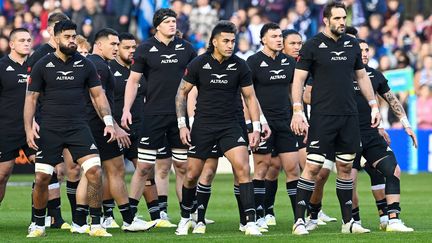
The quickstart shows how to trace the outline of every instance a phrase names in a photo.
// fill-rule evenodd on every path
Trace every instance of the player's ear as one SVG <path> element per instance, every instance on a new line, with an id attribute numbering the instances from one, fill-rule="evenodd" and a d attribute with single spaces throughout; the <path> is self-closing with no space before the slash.
<path id="1" fill-rule="evenodd" d="M 325 18 L 324 16 L 323 21 L 326 26 L 328 26 L 329 22 L 329 20 L 326 16 Z"/>

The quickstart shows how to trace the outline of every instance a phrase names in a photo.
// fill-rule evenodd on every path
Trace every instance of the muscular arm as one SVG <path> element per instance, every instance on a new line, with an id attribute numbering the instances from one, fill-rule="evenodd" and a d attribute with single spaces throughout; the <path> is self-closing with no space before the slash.
<path id="1" fill-rule="evenodd" d="M 294 77 L 292 87 L 292 99 L 293 105 L 297 103 L 301 103 L 302 99 L 304 83 L 308 75 L 308 71 L 306 71 L 299 69 L 295 69 Z M 302 108 L 302 106 L 298 106 L 300 107 L 301 110 Z"/>
<path id="2" fill-rule="evenodd" d="M 189 93 L 187 97 L 187 112 L 189 117 L 193 117 L 195 116 L 195 112 L 196 104 L 197 100 L 198 92 L 196 87 L 193 87 Z"/>
<path id="3" fill-rule="evenodd" d="M 395 115 L 401 120 L 404 117 L 406 117 L 406 113 L 402 105 L 392 91 L 389 91 L 385 93 L 384 92 L 383 97 L 387 102 L 390 106 Z"/>
<path id="4" fill-rule="evenodd" d="M 97 112 L 100 117 L 102 118 L 107 115 L 111 115 L 111 110 L 107 99 L 105 95 L 105 93 L 102 87 L 100 86 L 96 86 L 89 89 L 91 98 Z"/>
<path id="5" fill-rule="evenodd" d="M 178 88 L 175 100 L 177 118 L 186 117 L 187 107 L 187 98 L 189 93 L 193 87 L 194 86 L 190 83 L 182 79 L 182 80 Z"/>
<path id="6" fill-rule="evenodd" d="M 365 69 L 363 68 L 364 69 L 356 70 L 355 72 L 357 81 L 360 88 L 361 92 L 366 99 L 368 101 L 375 100 L 375 96 L 370 78 L 368 76 Z"/>
<path id="7" fill-rule="evenodd" d="M 303 98 L 303 102 L 307 104 L 311 104 L 311 96 L 312 86 L 310 85 L 306 85 L 306 87 L 304 91 Z"/>
<path id="8" fill-rule="evenodd" d="M 141 77 L 142 77 L 142 73 L 131 71 L 125 88 L 124 100 L 124 104 L 123 111 L 127 111 L 129 112 L 135 100 Z"/>
<path id="9" fill-rule="evenodd" d="M 24 115 L 23 113 L 24 119 L 24 126 L 26 131 L 28 131 L 32 130 L 32 124 L 34 116 L 36 110 L 36 106 L 38 98 L 40 94 L 39 92 L 29 91 L 27 91 L 24 107 Z"/>
<path id="10" fill-rule="evenodd" d="M 260 107 L 257 99 L 255 93 L 254 89 L 252 85 L 248 86 L 246 86 L 241 88 L 242 95 L 245 103 L 248 109 L 249 114 L 252 121 L 259 121 L 260 113 Z"/>

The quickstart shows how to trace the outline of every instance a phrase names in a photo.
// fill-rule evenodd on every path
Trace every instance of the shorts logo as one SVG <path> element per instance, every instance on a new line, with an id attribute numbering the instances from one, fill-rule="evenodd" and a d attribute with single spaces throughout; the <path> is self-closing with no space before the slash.
<path id="1" fill-rule="evenodd" d="M 268 67 L 269 65 L 264 61 L 262 61 L 260 65 L 260 67 Z"/>
<path id="2" fill-rule="evenodd" d="M 175 50 L 184 50 L 185 48 L 184 49 L 183 44 L 176 44 L 175 46 Z"/>
<path id="3" fill-rule="evenodd" d="M 79 64 L 84 60 L 77 60 L 79 61 L 75 61 L 73 64 L 73 67 L 82 67 L 85 65 L 83 64 Z"/>
<path id="4" fill-rule="evenodd" d="M 90 150 L 96 150 L 97 148 L 98 147 L 94 144 L 93 144 L 90 146 Z"/>
<path id="5" fill-rule="evenodd" d="M 154 46 L 148 51 L 151 52 L 158 52 L 158 49 Z"/>
<path id="6" fill-rule="evenodd" d="M 320 48 L 328 48 L 326 44 L 323 42 L 317 47 Z"/>
<path id="7" fill-rule="evenodd" d="M 6 68 L 6 71 L 15 71 L 15 69 L 13 67 L 9 66 Z"/>
<path id="8" fill-rule="evenodd" d="M 320 142 L 318 141 L 311 141 L 310 146 L 308 147 L 318 149 L 321 147 L 316 145 Z"/>
<path id="9" fill-rule="evenodd" d="M 46 63 L 46 67 L 52 68 L 56 66 L 51 62 L 50 61 L 47 65 Z"/>
<path id="10" fill-rule="evenodd" d="M 194 154 L 197 152 L 192 150 L 194 150 L 196 146 L 190 146 L 188 152 L 189 153 Z"/>
<path id="11" fill-rule="evenodd" d="M 311 141 L 310 145 L 315 145 L 319 143 L 319 141 Z"/>
<path id="12" fill-rule="evenodd" d="M 299 146 L 298 142 L 297 141 L 295 147 L 298 148 Z"/>
<path id="13" fill-rule="evenodd" d="M 115 77 L 118 77 L 123 75 L 119 72 L 117 70 L 114 74 Z"/>
<path id="14" fill-rule="evenodd" d="M 165 147 L 161 147 L 163 148 L 159 148 L 157 152 L 160 153 L 166 152 L 164 150 L 167 148 Z"/>
<path id="15" fill-rule="evenodd" d="M 35 157 L 40 159 L 43 158 L 42 154 L 41 156 L 42 152 L 43 151 L 37 151 L 35 155 Z"/>
<path id="16" fill-rule="evenodd" d="M 191 146 L 190 145 L 189 150 L 191 150 L 195 149 L 196 146 Z"/>
<path id="17" fill-rule="evenodd" d="M 236 64 L 237 63 L 231 63 L 233 64 L 228 64 L 228 68 L 227 66 L 226 70 L 234 71 L 238 69 L 234 67 Z"/>
<path id="18" fill-rule="evenodd" d="M 212 69 L 209 63 L 206 63 L 202 68 L 202 69 L 206 69 L 211 70 Z"/>
<path id="19" fill-rule="evenodd" d="M 148 139 L 149 141 L 149 137 L 142 137 L 140 141 L 141 144 L 148 145 L 149 144 Z"/>
<path id="20" fill-rule="evenodd" d="M 238 137 L 240 138 L 236 141 L 240 143 L 241 142 L 245 142 L 245 139 L 242 137 Z"/>

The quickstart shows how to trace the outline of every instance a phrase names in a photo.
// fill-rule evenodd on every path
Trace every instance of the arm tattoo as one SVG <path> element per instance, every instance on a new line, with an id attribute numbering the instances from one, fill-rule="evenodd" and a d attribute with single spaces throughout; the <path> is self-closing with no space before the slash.
<path id="1" fill-rule="evenodd" d="M 175 102 L 176 104 L 176 111 L 177 117 L 186 117 L 186 115 L 187 99 L 186 99 L 188 91 L 186 86 L 186 82 L 183 80 L 182 80 L 179 86 L 177 93 Z"/>
<path id="2" fill-rule="evenodd" d="M 91 182 L 89 179 L 88 182 L 87 191 L 88 205 L 93 208 L 98 208 L 101 206 L 102 200 L 102 182 L 101 178 L 97 178 L 95 182 Z"/>
<path id="3" fill-rule="evenodd" d="M 384 98 L 390 106 L 394 113 L 398 118 L 402 118 L 402 117 L 406 116 L 405 110 L 404 109 L 402 105 L 395 95 L 390 90 L 383 95 Z"/>

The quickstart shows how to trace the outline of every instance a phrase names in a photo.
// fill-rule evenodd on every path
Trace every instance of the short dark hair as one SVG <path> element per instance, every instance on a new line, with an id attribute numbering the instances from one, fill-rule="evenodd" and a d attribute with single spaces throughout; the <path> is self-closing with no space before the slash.
<path id="1" fill-rule="evenodd" d="M 278 24 L 272 22 L 264 24 L 260 31 L 260 38 L 263 38 L 264 36 L 269 30 L 280 29 L 280 26 Z"/>
<path id="2" fill-rule="evenodd" d="M 210 37 L 207 51 L 208 53 L 212 53 L 214 51 L 214 47 L 212 42 L 215 37 L 222 33 L 232 33 L 236 34 L 237 33 L 237 29 L 235 25 L 231 22 L 226 20 L 221 20 L 223 21 L 219 21 L 213 29 Z"/>
<path id="3" fill-rule="evenodd" d="M 95 43 L 102 38 L 106 38 L 110 35 L 117 36 L 119 36 L 118 32 L 113 29 L 109 28 L 104 28 L 100 30 L 95 34 L 94 44 Z"/>
<path id="4" fill-rule="evenodd" d="M 358 31 L 357 30 L 355 27 L 351 26 L 347 26 L 345 30 L 345 33 L 348 34 L 355 36 L 357 36 Z"/>
<path id="5" fill-rule="evenodd" d="M 29 30 L 28 30 L 24 28 L 15 28 L 10 32 L 9 37 L 8 39 L 11 40 L 14 38 L 14 35 L 20 32 L 26 32 L 30 34 Z"/>
<path id="6" fill-rule="evenodd" d="M 73 22 L 70 20 L 62 20 L 58 22 L 57 22 L 54 27 L 54 35 L 60 34 L 62 32 L 66 30 L 75 30 L 77 29 L 77 25 Z"/>
<path id="7" fill-rule="evenodd" d="M 123 32 L 119 34 L 119 41 L 121 42 L 123 40 L 136 40 L 134 35 L 130 33 L 126 32 Z"/>
<path id="8" fill-rule="evenodd" d="M 154 28 L 155 28 L 168 17 L 172 17 L 176 18 L 177 16 L 177 15 L 172 9 L 166 8 L 162 8 L 158 10 L 157 10 L 154 15 L 153 18 L 153 24 Z"/>
<path id="9" fill-rule="evenodd" d="M 334 1 L 332 2 L 331 2 L 326 5 L 325 6 L 323 12 L 323 17 L 326 18 L 330 19 L 332 15 L 331 10 L 334 8 L 341 8 L 345 10 L 346 13 L 346 7 L 343 2 L 338 1 Z"/>
<path id="10" fill-rule="evenodd" d="M 70 20 L 70 18 L 68 16 L 61 12 L 55 12 L 51 14 L 50 14 L 48 18 L 48 25 L 51 26 L 60 21 L 65 20 Z"/>
<path id="11" fill-rule="evenodd" d="M 284 40 L 287 36 L 295 34 L 295 35 L 299 35 L 301 38 L 301 34 L 297 31 L 293 29 L 287 29 L 282 31 L 282 36 Z"/>

